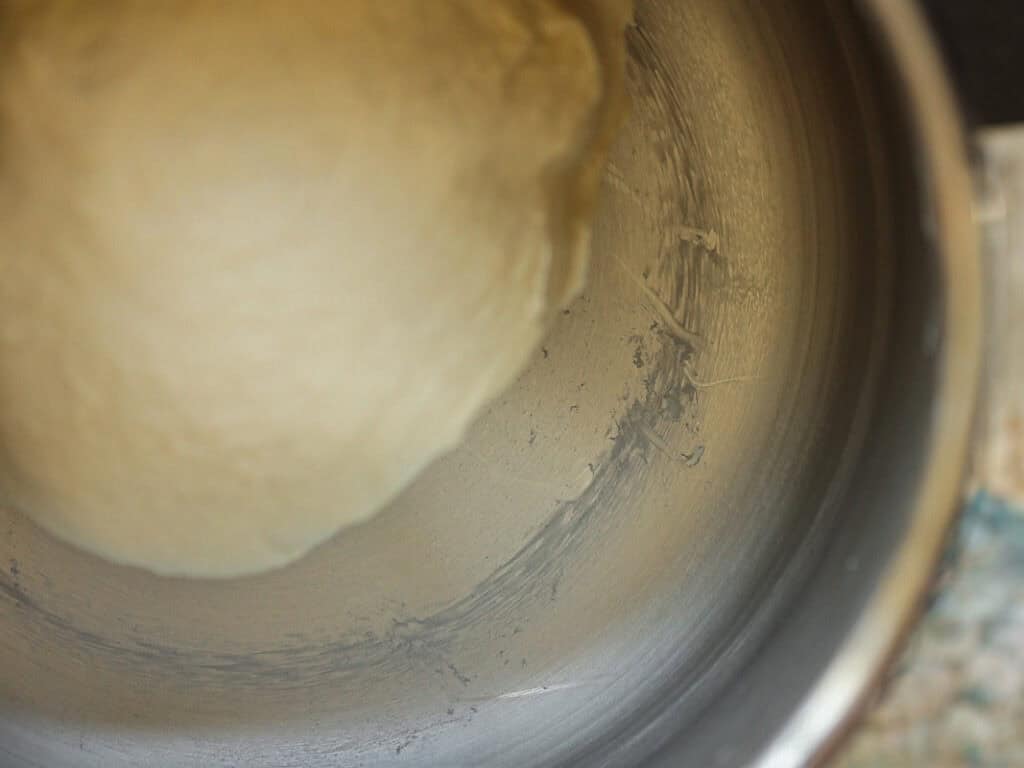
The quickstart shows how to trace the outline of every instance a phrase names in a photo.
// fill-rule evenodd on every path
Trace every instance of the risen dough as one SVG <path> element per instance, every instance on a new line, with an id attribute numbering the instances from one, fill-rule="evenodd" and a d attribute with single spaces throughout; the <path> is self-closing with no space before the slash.
<path id="1" fill-rule="evenodd" d="M 367 519 L 433 458 L 456 443 L 474 414 L 515 376 L 543 333 L 549 316 L 579 290 L 585 269 L 588 213 L 621 96 L 624 0 L 279 0 L 147 2 L 72 0 L 13 0 L 0 9 L 0 276 L 0 496 L 57 535 L 98 554 L 165 574 L 225 577 L 283 565 L 346 525 Z"/>

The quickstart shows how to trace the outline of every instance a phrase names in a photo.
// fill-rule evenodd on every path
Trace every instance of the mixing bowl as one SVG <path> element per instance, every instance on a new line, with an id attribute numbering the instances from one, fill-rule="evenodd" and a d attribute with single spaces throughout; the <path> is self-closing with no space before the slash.
<path id="1" fill-rule="evenodd" d="M 907 0 L 640 0 L 628 39 L 631 112 L 604 178 L 588 290 L 562 317 L 519 381 L 482 415 L 461 447 L 435 464 L 375 520 L 341 534 L 290 568 L 229 582 L 174 580 L 110 564 L 63 545 L 12 511 L 0 515 L 0 766 L 274 766 L 675 766 L 794 765 L 822 757 L 891 652 L 924 593 L 957 499 L 979 361 L 980 293 L 969 180 L 957 114 L 924 24 Z"/>

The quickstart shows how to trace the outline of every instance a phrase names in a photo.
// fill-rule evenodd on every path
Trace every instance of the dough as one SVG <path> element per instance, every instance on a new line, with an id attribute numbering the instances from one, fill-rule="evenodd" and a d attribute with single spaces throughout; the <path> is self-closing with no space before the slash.
<path id="1" fill-rule="evenodd" d="M 97 554 L 167 575 L 229 577 L 284 565 L 347 525 L 367 520 L 430 461 L 456 444 L 476 412 L 518 374 L 556 312 L 579 291 L 585 271 L 590 209 L 622 100 L 623 30 L 630 8 L 624 0 L 177 0 L 10 0 L 0 12 L 0 495 L 57 536 Z"/>

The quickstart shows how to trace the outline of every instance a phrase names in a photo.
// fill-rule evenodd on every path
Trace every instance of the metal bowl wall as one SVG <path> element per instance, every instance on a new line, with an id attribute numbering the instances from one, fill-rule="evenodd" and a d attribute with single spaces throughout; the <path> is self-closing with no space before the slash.
<path id="1" fill-rule="evenodd" d="M 889 58 L 876 55 L 883 42 L 846 3 L 808 0 L 639 0 L 636 27 L 629 31 L 631 114 L 607 173 L 595 230 L 593 267 L 587 292 L 562 318 L 521 379 L 479 419 L 464 445 L 429 469 L 390 509 L 280 572 L 228 582 L 169 580 L 103 562 L 56 542 L 14 512 L 0 512 L 0 764 L 20 766 L 479 766 L 633 765 L 648 759 L 703 766 L 743 764 L 764 749 L 834 659 L 912 530 L 939 425 L 954 452 L 966 436 L 960 409 L 940 424 L 951 353 L 960 355 L 963 381 L 976 362 L 970 331 L 949 340 L 950 306 L 971 323 L 972 266 L 962 275 L 934 241 L 946 234 L 938 197 L 922 182 L 930 161 Z"/>

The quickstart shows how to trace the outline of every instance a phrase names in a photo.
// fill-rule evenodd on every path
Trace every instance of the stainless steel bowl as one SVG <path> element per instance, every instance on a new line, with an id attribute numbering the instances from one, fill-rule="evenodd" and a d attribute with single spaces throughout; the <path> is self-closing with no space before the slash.
<path id="1" fill-rule="evenodd" d="M 519 382 L 482 416 L 462 448 L 437 463 L 386 512 L 281 572 L 229 582 L 171 580 L 108 564 L 60 544 L 14 513 L 2 513 L 0 613 L 0 766 L 428 766 L 795 765 L 821 755 L 887 658 L 924 591 L 957 497 L 979 357 L 979 287 L 968 177 L 957 116 L 924 26 L 906 0 L 638 0 L 637 24 L 628 34 L 633 111 L 607 174 L 597 221 L 595 260 L 587 293 L 567 312 Z"/>

